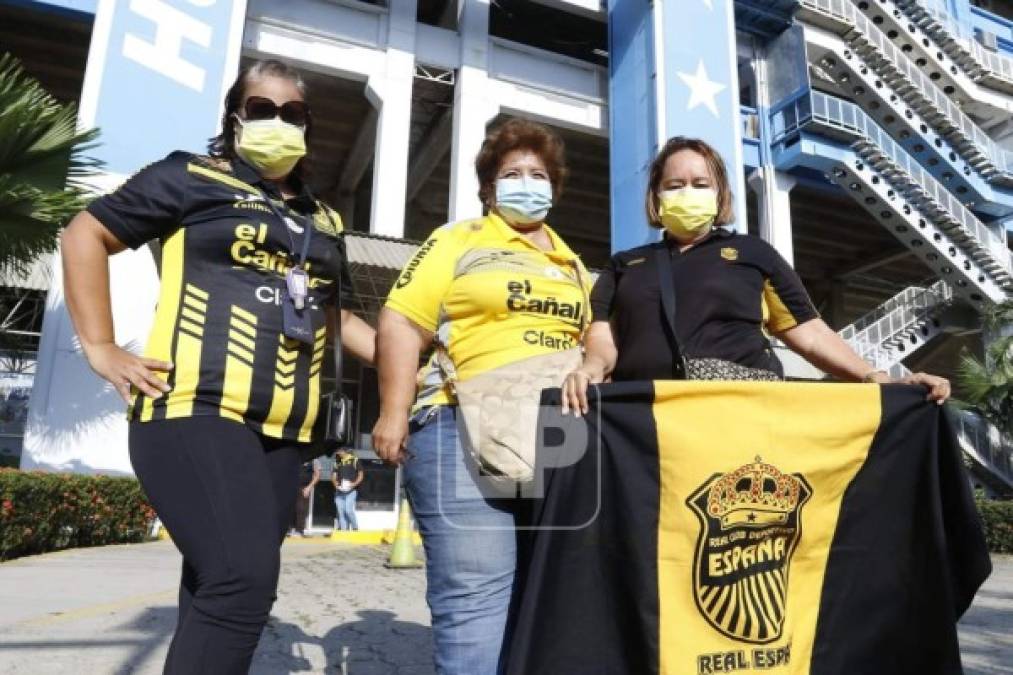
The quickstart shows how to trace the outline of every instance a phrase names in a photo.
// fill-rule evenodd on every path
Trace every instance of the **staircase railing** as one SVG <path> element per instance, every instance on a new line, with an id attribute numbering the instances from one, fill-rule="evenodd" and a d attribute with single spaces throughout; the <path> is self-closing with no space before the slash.
<path id="1" fill-rule="evenodd" d="M 964 451 L 979 463 L 988 468 L 1009 486 L 1013 487 L 1013 441 L 1004 435 L 1000 430 L 978 415 L 969 411 L 964 411 L 955 416 L 958 438 L 963 446 Z"/>
<path id="2" fill-rule="evenodd" d="M 850 344 L 857 353 L 877 367 L 890 371 L 915 349 L 923 345 L 942 330 L 935 315 L 953 300 L 953 289 L 944 281 L 940 280 L 929 287 L 909 287 L 840 331 L 841 337 Z"/>
<path id="3" fill-rule="evenodd" d="M 892 165 L 878 171 L 891 174 L 907 193 L 906 197 L 947 231 L 947 236 L 981 262 L 983 268 L 1013 289 L 1013 280 L 1010 276 L 1011 262 L 1006 243 L 990 230 L 968 209 L 898 144 L 870 117 L 855 104 L 815 91 L 795 99 L 795 106 L 783 105 L 774 108 L 772 114 L 772 143 L 776 144 L 809 123 L 821 123 L 849 138 L 854 148 L 870 150 L 868 143 L 873 145 L 871 156 Z"/>
<path id="4" fill-rule="evenodd" d="M 987 180 L 1013 183 L 1013 153 L 1001 147 L 947 96 L 945 92 L 898 48 L 878 26 L 867 18 L 848 0 L 800 0 L 800 6 L 822 13 L 836 21 L 840 27 L 838 31 L 870 66 L 907 102 L 917 109 L 938 132 L 952 142 L 955 149 Z"/>
<path id="5" fill-rule="evenodd" d="M 972 36 L 964 35 L 959 23 L 939 4 L 930 7 L 917 0 L 894 0 L 896 5 L 912 20 L 930 35 L 961 67 L 964 71 L 977 81 L 991 76 L 1002 81 L 1008 87 L 1013 85 L 1013 58 L 992 52 L 979 43 Z"/>
<path id="6" fill-rule="evenodd" d="M 953 291 L 945 281 L 939 280 L 927 288 L 918 286 L 909 287 L 882 303 L 877 307 L 843 328 L 839 333 L 845 340 L 849 340 L 859 335 L 878 323 L 886 317 L 899 311 L 905 311 L 911 313 L 922 313 L 926 310 L 935 308 L 944 303 L 951 301 L 953 297 Z"/>
<path id="7" fill-rule="evenodd" d="M 1013 277 L 1010 273 L 1010 256 L 1003 241 L 993 234 L 908 155 L 856 105 L 818 92 L 809 92 L 776 105 L 770 112 L 774 155 L 824 171 L 828 178 L 839 185 L 890 232 L 908 247 L 940 277 L 951 282 L 956 292 L 982 311 L 985 301 L 1002 302 L 1013 292 Z M 828 141 L 830 145 L 818 143 L 797 145 L 789 136 L 795 136 L 803 130 Z"/>

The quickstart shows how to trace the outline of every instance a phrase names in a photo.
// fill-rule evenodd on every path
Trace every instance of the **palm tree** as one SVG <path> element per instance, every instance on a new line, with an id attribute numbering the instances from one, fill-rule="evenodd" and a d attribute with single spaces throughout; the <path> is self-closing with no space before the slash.
<path id="1" fill-rule="evenodd" d="M 55 250 L 60 229 L 88 202 L 88 192 L 81 180 L 97 171 L 99 161 L 84 156 L 94 145 L 98 130 L 79 132 L 76 128 L 76 105 L 60 103 L 44 90 L 36 80 L 26 75 L 17 60 L 8 53 L 0 56 L 0 274 L 24 275 L 33 261 L 41 255 Z"/>
<path id="2" fill-rule="evenodd" d="M 984 362 L 967 353 L 962 354 L 958 370 L 958 379 L 965 396 L 965 401 L 989 421 L 1009 436 L 1013 438 L 1013 336 L 1005 327 L 1013 326 L 1013 300 L 1008 300 L 991 308 L 983 317 L 984 334 L 996 336 L 986 348 Z"/>

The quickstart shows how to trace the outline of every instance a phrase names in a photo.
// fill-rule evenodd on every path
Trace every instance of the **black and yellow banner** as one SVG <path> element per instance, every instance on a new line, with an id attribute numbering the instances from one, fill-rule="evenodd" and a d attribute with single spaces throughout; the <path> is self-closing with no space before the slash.
<path id="1" fill-rule="evenodd" d="M 638 382 L 601 386 L 585 423 L 559 417 L 555 407 L 546 406 L 542 418 L 548 447 L 556 436 L 582 437 L 580 459 L 544 472 L 544 498 L 537 503 L 533 538 L 523 568 L 523 589 L 513 621 L 508 672 L 516 675 L 565 674 L 707 675 L 717 673 L 853 675 L 961 673 L 956 624 L 991 567 L 964 467 L 948 418 L 918 387 L 832 384 L 704 382 Z M 547 391 L 543 402 L 558 402 L 558 391 Z"/>

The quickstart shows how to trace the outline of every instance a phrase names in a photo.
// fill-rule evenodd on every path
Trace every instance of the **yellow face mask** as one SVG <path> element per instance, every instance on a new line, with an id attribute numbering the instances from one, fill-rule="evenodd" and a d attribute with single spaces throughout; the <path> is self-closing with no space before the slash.
<path id="1" fill-rule="evenodd" d="M 281 178 L 288 174 L 306 153 L 305 136 L 302 128 L 282 121 L 278 118 L 264 120 L 240 121 L 237 129 L 236 152 L 256 169 L 263 177 L 271 179 Z"/>
<path id="2" fill-rule="evenodd" d="M 717 214 L 717 192 L 711 188 L 698 188 L 687 186 L 679 189 L 664 191 L 659 194 L 659 216 L 663 225 L 677 240 L 694 240 L 710 229 Z"/>

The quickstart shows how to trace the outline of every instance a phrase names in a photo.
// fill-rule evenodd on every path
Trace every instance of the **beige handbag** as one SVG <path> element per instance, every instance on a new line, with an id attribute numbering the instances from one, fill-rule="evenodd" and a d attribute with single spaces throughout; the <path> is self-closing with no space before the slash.
<path id="1" fill-rule="evenodd" d="M 528 482 L 534 477 L 541 390 L 560 386 L 566 375 L 581 365 L 583 360 L 583 346 L 524 359 L 487 371 L 462 382 L 457 379 L 456 370 L 445 348 L 437 344 L 436 360 L 458 403 L 459 419 L 463 419 L 462 442 L 478 463 L 484 476 L 515 482 Z M 589 321 L 590 307 L 579 267 L 575 261 L 576 281 L 585 297 L 580 340 L 581 346 Z"/>
<path id="2" fill-rule="evenodd" d="M 543 389 L 560 386 L 566 374 L 579 367 L 583 358 L 582 347 L 573 348 L 525 359 L 488 371 L 462 382 L 450 379 L 466 434 L 462 442 L 478 463 L 484 475 L 519 482 L 527 482 L 533 478 L 536 452 L 540 396 Z"/>

